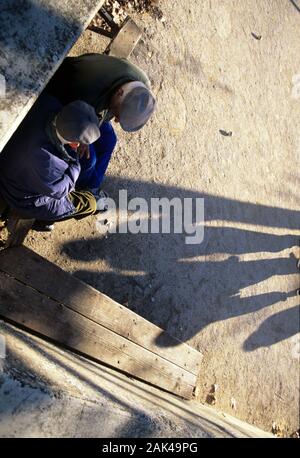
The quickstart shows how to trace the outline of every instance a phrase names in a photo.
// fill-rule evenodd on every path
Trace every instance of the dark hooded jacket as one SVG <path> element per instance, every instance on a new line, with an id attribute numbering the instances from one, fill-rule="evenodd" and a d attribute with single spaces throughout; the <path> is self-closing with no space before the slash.
<path id="1" fill-rule="evenodd" d="M 80 171 L 79 161 L 74 156 L 74 161 L 69 163 L 62 157 L 61 153 L 50 140 L 46 131 L 48 120 L 60 111 L 62 107 L 58 100 L 48 95 L 43 95 L 39 99 L 16 132 L 0 154 L 0 193 L 8 204 L 20 214 L 25 217 L 43 220 L 57 220 L 73 214 L 76 210 L 68 197 L 69 193 L 74 190 Z M 73 152 L 68 150 L 71 155 Z"/>
<path id="2" fill-rule="evenodd" d="M 82 100 L 88 103 L 94 107 L 97 113 L 102 120 L 108 121 L 110 118 L 108 111 L 109 102 L 112 96 L 119 87 L 126 83 L 134 81 L 140 81 L 150 88 L 150 83 L 146 74 L 139 68 L 124 58 L 119 58 L 102 54 L 87 54 L 77 57 L 67 57 L 64 61 L 47 86 L 46 91 L 58 98 L 62 104 L 67 104 L 75 100 Z"/>

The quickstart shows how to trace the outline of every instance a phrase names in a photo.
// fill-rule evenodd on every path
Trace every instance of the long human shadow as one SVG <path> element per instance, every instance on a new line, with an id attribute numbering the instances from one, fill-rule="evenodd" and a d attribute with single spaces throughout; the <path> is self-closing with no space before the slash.
<path id="1" fill-rule="evenodd" d="M 294 210 L 274 206 L 264 205 L 228 198 L 211 194 L 207 192 L 200 192 L 175 186 L 168 186 L 161 184 L 139 180 L 128 179 L 115 176 L 108 176 L 105 181 L 104 186 L 112 198 L 117 199 L 118 195 L 118 190 L 123 189 L 128 190 L 128 197 L 131 198 L 138 196 L 150 201 L 150 197 L 166 197 L 171 200 L 173 197 L 186 198 L 204 198 L 206 202 L 205 209 L 205 221 L 218 221 L 244 223 L 264 226 L 272 228 L 277 228 L 294 229 L 300 232 L 300 209 Z M 299 180 L 299 175 L 294 177 L 295 187 Z"/>
<path id="2" fill-rule="evenodd" d="M 203 243 L 196 245 L 186 245 L 185 234 L 109 234 L 107 239 L 100 235 L 86 240 L 74 240 L 64 244 L 62 249 L 70 258 L 85 262 L 87 267 L 74 273 L 78 277 L 161 327 L 181 340 L 190 339 L 210 323 L 252 313 L 286 300 L 295 295 L 297 287 L 294 283 L 294 277 L 297 273 L 296 260 L 292 252 L 293 247 L 298 246 L 299 236 L 288 232 L 299 228 L 300 211 L 254 204 L 174 187 L 159 185 L 152 183 L 109 177 L 105 187 L 117 203 L 118 190 L 127 188 L 129 197 L 143 197 L 149 202 L 151 197 L 183 198 L 190 197 L 205 197 L 205 230 Z M 269 279 L 274 276 L 290 276 L 293 291 L 286 293 L 277 291 L 255 294 L 241 294 L 242 290 Z M 112 269 L 104 273 L 94 271 L 89 267 L 89 263 L 102 260 Z M 264 227 L 264 232 L 237 227 L 241 222 Z M 273 227 L 284 228 L 288 234 L 281 236 L 266 232 Z M 282 340 L 288 337 L 288 330 L 283 328 L 278 330 L 278 339 Z M 242 259 L 247 254 L 251 255 L 250 259 Z M 156 343 L 163 345 L 163 338 Z M 293 320 L 297 322 L 296 312 Z M 278 255 L 285 249 L 284 255 Z"/>
<path id="3" fill-rule="evenodd" d="M 259 326 L 257 330 L 248 337 L 244 343 L 243 347 L 245 351 L 253 351 L 260 347 L 267 347 L 279 342 L 281 340 L 281 335 L 285 335 L 287 338 L 296 335 L 299 331 L 299 323 L 300 319 L 299 312 L 300 303 L 294 307 L 276 313 L 269 317 Z"/>

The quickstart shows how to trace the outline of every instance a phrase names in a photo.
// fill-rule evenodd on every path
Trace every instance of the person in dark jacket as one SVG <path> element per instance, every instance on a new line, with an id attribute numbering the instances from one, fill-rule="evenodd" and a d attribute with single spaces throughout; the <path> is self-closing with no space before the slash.
<path id="1" fill-rule="evenodd" d="M 146 74 L 138 67 L 125 58 L 119 58 L 102 54 L 93 53 L 74 57 L 67 57 L 59 68 L 46 87 L 46 91 L 60 100 L 63 105 L 76 100 L 82 100 L 94 107 L 101 122 L 109 121 L 115 118 L 124 130 L 130 132 L 136 131 L 142 128 L 150 118 L 155 109 L 156 101 L 150 89 L 150 82 Z"/>
<path id="2" fill-rule="evenodd" d="M 81 144 L 87 145 L 94 144 L 94 149 L 100 136 L 99 122 L 94 109 L 84 101 L 75 101 L 63 107 L 55 97 L 43 94 L 38 100 L 15 134 L 5 147 L 0 156 L 0 192 L 7 204 L 25 218 L 34 218 L 42 221 L 53 222 L 75 217 L 79 219 L 97 212 L 98 208 L 97 196 L 88 189 L 74 190 L 81 170 L 77 149 Z"/>
<path id="3" fill-rule="evenodd" d="M 142 128 L 150 118 L 154 111 L 156 103 L 150 88 L 150 82 L 146 74 L 139 68 L 126 59 L 93 53 L 75 57 L 67 57 L 46 87 L 46 91 L 59 99 L 61 103 L 66 104 L 78 99 L 83 100 L 93 106 L 99 118 L 101 136 L 97 150 L 83 146 L 79 148 L 82 169 L 80 177 L 80 185 L 100 190 L 106 169 L 116 143 L 117 138 L 110 121 L 113 119 L 120 124 L 124 131 L 133 132 Z M 104 160 L 104 152 L 105 150 L 106 158 Z"/>

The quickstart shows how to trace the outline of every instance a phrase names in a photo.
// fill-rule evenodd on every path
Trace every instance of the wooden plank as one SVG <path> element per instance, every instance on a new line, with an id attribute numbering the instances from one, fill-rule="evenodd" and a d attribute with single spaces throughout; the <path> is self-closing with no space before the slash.
<path id="1" fill-rule="evenodd" d="M 196 381 L 196 376 L 157 356 L 145 349 L 109 330 L 38 292 L 5 273 L 0 272 L 0 315 L 12 321 L 49 338 L 72 349 L 76 350 L 99 361 L 110 365 L 143 380 L 188 399 L 192 397 Z"/>
<path id="2" fill-rule="evenodd" d="M 34 222 L 34 219 L 22 219 L 14 210 L 10 209 L 4 199 L 0 194 L 0 245 L 0 249 L 8 248 L 14 246 L 18 246 L 22 244 L 26 237 Z"/>
<path id="3" fill-rule="evenodd" d="M 169 334 L 157 326 L 149 322 L 135 313 L 66 272 L 24 246 L 0 252 L 0 269 L 51 298 L 66 305 L 73 310 L 133 342 L 147 349 L 156 355 L 173 363 L 195 375 L 199 374 L 202 355 L 201 353 L 169 335 Z"/>
<path id="4" fill-rule="evenodd" d="M 106 53 L 112 56 L 123 58 L 123 57 L 128 58 L 136 46 L 142 35 L 142 33 L 140 29 L 134 21 L 129 17 L 128 17 L 125 23 L 120 30 L 116 36 L 111 42 L 105 52 Z"/>
<path id="5" fill-rule="evenodd" d="M 16 247 L 21 245 L 25 239 L 35 220 L 33 219 L 22 219 L 18 214 L 13 211 L 9 211 L 9 216 L 7 220 L 7 227 L 8 235 L 7 239 L 5 243 L 4 249 L 12 247 Z"/>

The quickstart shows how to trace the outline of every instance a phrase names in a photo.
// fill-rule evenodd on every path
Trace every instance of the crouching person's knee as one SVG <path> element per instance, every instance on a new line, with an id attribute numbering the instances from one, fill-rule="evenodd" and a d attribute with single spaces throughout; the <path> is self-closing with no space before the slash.
<path id="1" fill-rule="evenodd" d="M 80 191 L 73 191 L 69 194 L 69 198 L 75 208 L 75 212 L 72 216 L 73 218 L 80 219 L 97 213 L 97 203 L 95 198 L 93 194 L 89 191 L 82 190 Z"/>

